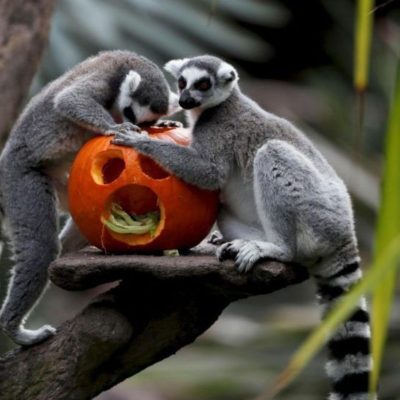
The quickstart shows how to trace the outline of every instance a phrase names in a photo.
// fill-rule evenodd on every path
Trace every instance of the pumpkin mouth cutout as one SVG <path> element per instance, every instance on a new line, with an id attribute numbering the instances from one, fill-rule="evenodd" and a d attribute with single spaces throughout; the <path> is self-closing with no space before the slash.
<path id="1" fill-rule="evenodd" d="M 156 180 L 159 180 L 167 178 L 171 175 L 153 160 L 151 158 L 141 154 L 139 154 L 138 159 L 142 172 L 149 177 Z"/>
<path id="2" fill-rule="evenodd" d="M 111 230 L 103 224 L 103 234 L 108 234 L 118 241 L 132 246 L 145 244 L 153 241 L 160 234 L 164 227 L 164 208 L 155 192 L 148 187 L 135 184 L 130 184 L 119 189 L 112 193 L 107 200 L 105 209 L 100 218 L 108 220 L 112 212 L 113 205 L 117 205 L 125 212 L 130 215 L 142 216 L 146 214 L 155 212 L 160 214 L 160 218 L 155 231 L 141 234 L 131 233 L 118 233 Z"/>
<path id="3" fill-rule="evenodd" d="M 124 162 L 122 151 L 118 150 L 110 150 L 103 152 L 99 153 L 95 158 L 92 165 L 91 174 L 93 179 L 97 184 L 102 185 L 110 184 L 118 179 L 125 169 L 125 160 Z"/>

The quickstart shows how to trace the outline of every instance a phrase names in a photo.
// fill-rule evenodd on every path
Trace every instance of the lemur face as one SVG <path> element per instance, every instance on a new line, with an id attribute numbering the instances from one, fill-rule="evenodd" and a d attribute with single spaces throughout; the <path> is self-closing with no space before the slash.
<path id="1" fill-rule="evenodd" d="M 152 82 L 148 83 L 143 81 L 140 75 L 134 71 L 130 71 L 126 76 L 120 87 L 120 92 L 117 101 L 117 105 L 118 109 L 125 119 L 130 122 L 137 125 L 152 125 L 161 117 L 172 114 L 179 111 L 178 97 L 175 93 L 171 92 L 166 84 L 162 87 L 153 87 Z"/>
<path id="2" fill-rule="evenodd" d="M 238 81 L 238 75 L 234 67 L 223 61 L 213 56 L 200 56 L 189 59 L 171 60 L 165 65 L 165 69 L 174 75 L 178 82 L 178 86 L 180 94 L 179 105 L 183 108 L 187 110 L 198 108 L 206 109 L 218 105 L 228 98 Z"/>

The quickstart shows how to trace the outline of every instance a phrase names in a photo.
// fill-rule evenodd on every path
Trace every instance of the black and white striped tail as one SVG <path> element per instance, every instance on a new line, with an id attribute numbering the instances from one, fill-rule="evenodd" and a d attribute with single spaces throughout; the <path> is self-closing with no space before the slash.
<path id="1" fill-rule="evenodd" d="M 369 376 L 372 366 L 372 361 L 370 351 L 370 334 L 369 315 L 365 299 L 360 299 L 359 305 L 346 322 L 340 326 L 327 343 L 329 358 L 325 368 L 332 383 L 333 388 L 328 400 L 372 400 L 368 397 L 369 381 Z M 315 276 L 317 283 L 319 300 L 326 313 L 339 298 L 344 294 L 360 279 L 362 274 L 358 261 L 346 265 L 335 267 L 333 273 L 319 271 Z"/>

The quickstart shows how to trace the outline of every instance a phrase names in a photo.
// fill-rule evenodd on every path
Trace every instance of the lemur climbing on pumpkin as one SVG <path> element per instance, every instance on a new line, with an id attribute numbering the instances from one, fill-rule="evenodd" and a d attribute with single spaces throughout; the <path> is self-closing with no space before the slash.
<path id="1" fill-rule="evenodd" d="M 360 260 L 354 228 L 354 220 L 350 198 L 343 182 L 307 137 L 289 122 L 266 111 L 240 91 L 238 84 L 238 73 L 231 65 L 213 56 L 201 56 L 192 58 L 170 61 L 164 66 L 177 80 L 180 92 L 180 106 L 186 110 L 192 125 L 192 144 L 186 147 L 155 140 L 140 134 L 130 136 L 121 132 L 116 135 L 114 143 L 133 147 L 140 152 L 151 157 L 168 171 L 189 183 L 204 189 L 220 190 L 222 206 L 217 221 L 222 237 L 218 240 L 217 256 L 220 260 L 233 259 L 239 272 L 248 273 L 260 259 L 269 258 L 285 262 L 296 262 L 307 266 L 318 287 L 318 296 L 325 313 L 361 278 Z M 326 368 L 333 385 L 329 400 L 368 400 L 368 375 L 371 369 L 369 316 L 365 299 L 361 299 L 356 310 L 328 341 L 330 358 Z"/>
<path id="2" fill-rule="evenodd" d="M 110 135 L 117 132 L 127 134 L 141 130 L 136 124 L 154 123 L 161 117 L 177 110 L 177 96 L 171 92 L 162 71 L 148 59 L 128 51 L 107 51 L 86 60 L 46 86 L 42 91 L 31 99 L 17 121 L 0 156 L 0 203 L 12 249 L 15 264 L 5 300 L 0 311 L 0 324 L 5 333 L 18 344 L 31 345 L 41 341 L 54 334 L 55 329 L 47 324 L 36 330 L 28 330 L 23 327 L 25 318 L 38 300 L 47 283 L 47 267 L 59 254 L 58 223 L 56 204 L 56 192 L 61 205 L 65 205 L 67 175 L 73 158 L 84 142 L 96 135 Z M 80 237 L 71 220 L 61 235 L 66 244 Z M 118 120 L 126 122 L 116 123 L 112 115 Z"/>

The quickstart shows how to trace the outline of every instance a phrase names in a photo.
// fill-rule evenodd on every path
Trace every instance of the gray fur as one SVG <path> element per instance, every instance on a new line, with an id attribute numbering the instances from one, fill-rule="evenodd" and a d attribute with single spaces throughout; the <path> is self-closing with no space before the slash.
<path id="1" fill-rule="evenodd" d="M 221 209 L 218 219 L 218 226 L 223 238 L 213 235 L 213 241 L 220 244 L 216 254 L 220 259 L 233 258 L 240 272 L 249 272 L 259 259 L 267 258 L 300 263 L 309 267 L 316 280 L 322 305 L 327 312 L 343 292 L 348 291 L 360 278 L 359 257 L 354 228 L 354 221 L 350 198 L 343 182 L 307 137 L 288 121 L 265 111 L 241 92 L 237 84 L 238 76 L 233 67 L 213 56 L 201 56 L 188 59 L 170 61 L 165 67 L 181 82 L 181 99 L 190 109 L 189 118 L 193 123 L 193 139 L 190 148 L 153 140 L 139 135 L 128 136 L 121 133 L 114 138 L 115 143 L 132 146 L 142 153 L 150 156 L 172 173 L 189 183 L 205 189 L 221 191 Z M 336 348 L 350 338 L 360 341 L 361 353 L 365 348 L 365 340 L 369 340 L 368 315 L 361 305 L 347 323 L 357 322 L 347 336 L 343 330 L 334 339 Z M 333 354 L 330 366 L 331 376 L 353 379 L 348 369 L 340 372 L 333 369 L 345 364 L 336 361 Z M 335 394 L 348 400 L 363 398 L 359 392 L 356 397 L 342 390 L 341 383 L 335 381 L 333 387 L 341 392 Z M 209 76 L 213 86 L 204 92 L 196 88 L 196 80 L 204 80 L 204 74 Z M 359 363 L 370 368 L 364 361 L 370 358 L 368 353 L 365 357 L 360 353 L 364 360 Z M 361 383 L 363 394 L 368 389 Z M 358 337 L 354 331 L 356 327 L 359 331 Z"/>
<path id="2" fill-rule="evenodd" d="M 128 51 L 107 51 L 86 60 L 49 84 L 29 102 L 14 126 L 0 158 L 0 198 L 8 229 L 8 233 L 13 250 L 15 263 L 7 295 L 0 313 L 0 323 L 4 331 L 16 342 L 23 345 L 30 345 L 43 340 L 55 332 L 54 328 L 47 325 L 33 332 L 22 327 L 24 320 L 42 293 L 47 283 L 47 266 L 59 253 L 56 201 L 56 191 L 60 203 L 65 206 L 67 174 L 75 154 L 88 139 L 99 134 L 107 135 L 117 132 L 129 134 L 140 129 L 134 124 L 157 119 L 170 111 L 170 90 L 162 73 L 157 66 L 145 58 Z M 115 123 L 112 114 L 123 120 L 123 110 L 118 108 L 121 95 L 125 96 L 122 103 L 133 112 L 138 109 L 141 115 L 131 122 Z M 75 244 L 72 237 L 77 233 L 70 220 L 62 235 L 67 249 Z M 131 92 L 128 77 L 136 79 L 135 91 Z"/>

